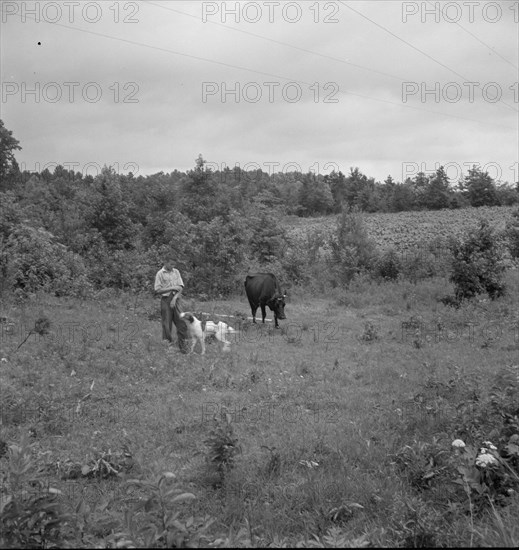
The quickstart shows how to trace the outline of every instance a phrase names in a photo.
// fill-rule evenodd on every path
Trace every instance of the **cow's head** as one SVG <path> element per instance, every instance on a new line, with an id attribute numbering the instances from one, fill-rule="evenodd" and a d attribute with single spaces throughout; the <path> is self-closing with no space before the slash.
<path id="1" fill-rule="evenodd" d="M 282 320 L 287 319 L 284 312 L 285 304 L 285 295 L 281 295 L 277 294 L 268 302 L 270 308 L 278 319 Z"/>

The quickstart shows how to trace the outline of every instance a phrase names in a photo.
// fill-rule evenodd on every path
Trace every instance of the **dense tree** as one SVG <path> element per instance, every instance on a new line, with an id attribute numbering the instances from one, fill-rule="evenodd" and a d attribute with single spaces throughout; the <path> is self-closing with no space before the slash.
<path id="1" fill-rule="evenodd" d="M 496 204 L 506 206 L 511 206 L 519 203 L 519 194 L 516 187 L 506 182 L 496 185 Z"/>
<path id="2" fill-rule="evenodd" d="M 135 233 L 135 229 L 129 217 L 129 206 L 123 196 L 118 176 L 112 168 L 104 167 L 101 172 L 95 179 L 93 189 L 94 195 L 87 216 L 88 225 L 98 231 L 102 236 L 108 247 L 114 249 L 129 249 L 134 247 L 133 237 Z"/>
<path id="3" fill-rule="evenodd" d="M 415 207 L 419 209 L 423 208 L 427 208 L 425 196 L 429 185 L 429 177 L 423 172 L 418 172 L 414 178 L 405 181 L 410 184 L 413 190 Z"/>
<path id="4" fill-rule="evenodd" d="M 176 171 L 145 176 L 121 175 L 106 167 L 94 178 L 57 166 L 39 173 L 23 172 L 9 191 L 1 194 L 2 216 L 0 223 L 0 282 L 13 291 L 15 282 L 21 287 L 24 269 L 31 276 L 27 288 L 36 289 L 62 285 L 68 294 L 78 291 L 69 284 L 69 275 L 83 269 L 88 280 L 97 288 L 112 287 L 139 290 L 148 289 L 164 253 L 173 253 L 189 289 L 217 296 L 236 290 L 247 268 L 274 271 L 302 284 L 320 285 L 320 291 L 330 284 L 347 284 L 355 274 L 377 265 L 382 277 L 395 276 L 394 258 L 390 255 L 381 263 L 373 262 L 373 249 L 357 217 L 344 214 L 335 234 L 330 238 L 328 229 L 305 236 L 286 233 L 282 219 L 286 214 L 325 215 L 351 205 L 356 209 L 370 212 L 463 206 L 472 197 L 473 204 L 512 204 L 519 199 L 519 190 L 505 184 L 496 187 L 487 174 L 472 170 L 459 187 L 451 191 L 443 167 L 430 177 L 422 173 L 402 183 L 395 182 L 390 175 L 381 184 L 352 167 L 347 177 L 340 171 L 328 175 L 294 172 L 268 174 L 260 169 L 246 171 L 238 167 L 212 172 L 200 154 L 194 168 L 186 173 Z M 12 175 L 15 167 L 13 152 L 21 148 L 2 124 L 2 169 Z M 42 262 L 46 254 L 53 260 L 39 273 L 26 267 L 33 261 Z M 516 225 L 507 229 L 516 253 Z M 64 264 L 53 270 L 53 261 Z M 16 262 L 6 260 L 14 255 Z"/>
<path id="5" fill-rule="evenodd" d="M 13 137 L 13 132 L 7 129 L 4 125 L 3 121 L 0 118 L 0 190 L 8 190 L 15 182 L 20 174 L 18 165 L 14 156 L 14 152 L 17 150 L 22 150 L 18 140 Z"/>
<path id="6" fill-rule="evenodd" d="M 412 210 L 414 206 L 415 200 L 415 195 L 412 186 L 408 182 L 403 184 L 395 184 L 392 189 L 393 191 L 391 199 L 391 211 L 396 212 Z"/>
<path id="7" fill-rule="evenodd" d="M 302 215 L 326 215 L 333 211 L 333 198 L 328 184 L 323 177 L 319 177 L 310 172 L 303 176 L 302 186 L 299 193 L 299 197 L 300 211 Z"/>
<path id="8" fill-rule="evenodd" d="M 424 205 L 427 209 L 436 210 L 449 207 L 450 195 L 449 181 L 443 166 L 441 166 L 436 170 L 435 174 L 430 177 L 428 185 L 425 190 L 423 197 L 423 201 Z"/>
<path id="9" fill-rule="evenodd" d="M 357 209 L 344 209 L 337 221 L 336 230 L 329 240 L 328 245 L 330 252 L 328 260 L 332 279 L 331 280 L 333 286 L 341 285 L 346 287 L 356 275 L 363 271 L 371 268 L 375 252 L 375 243 L 368 238 L 367 231 L 362 218 Z"/>
<path id="10" fill-rule="evenodd" d="M 498 204 L 498 199 L 494 180 L 489 176 L 488 172 L 484 172 L 474 165 L 472 168 L 468 170 L 468 175 L 464 177 L 463 187 L 471 206 L 477 207 L 484 206 L 493 206 Z"/>
<path id="11" fill-rule="evenodd" d="M 330 174 L 325 176 L 325 180 L 328 184 L 333 198 L 334 204 L 334 212 L 340 212 L 346 195 L 346 179 L 344 175 L 341 171 L 337 172 L 334 169 Z"/>
<path id="12" fill-rule="evenodd" d="M 350 168 L 350 175 L 346 178 L 345 187 L 345 200 L 348 207 L 351 208 L 358 205 L 360 193 L 367 184 L 368 180 L 367 176 L 361 173 L 358 167 Z"/>
<path id="13" fill-rule="evenodd" d="M 265 194 L 261 194 L 258 198 L 254 200 L 248 211 L 246 211 L 246 215 L 251 233 L 249 239 L 248 248 L 254 259 L 263 265 L 272 262 L 281 256 L 286 246 L 286 232 L 282 227 L 279 221 L 280 212 L 263 201 Z"/>
<path id="14" fill-rule="evenodd" d="M 182 212 L 186 214 L 192 222 L 196 223 L 200 221 L 209 221 L 216 216 L 225 214 L 222 202 L 219 200 L 221 196 L 219 192 L 217 181 L 211 169 L 205 166 L 206 163 L 201 154 L 197 157 L 195 168 L 189 171 L 186 178 L 181 185 L 181 206 Z"/>
<path id="15" fill-rule="evenodd" d="M 282 174 L 278 174 L 274 176 L 274 182 L 276 194 L 282 201 L 287 214 L 296 214 L 299 210 L 299 198 L 303 184 L 302 182 L 291 177 L 286 177 Z"/>

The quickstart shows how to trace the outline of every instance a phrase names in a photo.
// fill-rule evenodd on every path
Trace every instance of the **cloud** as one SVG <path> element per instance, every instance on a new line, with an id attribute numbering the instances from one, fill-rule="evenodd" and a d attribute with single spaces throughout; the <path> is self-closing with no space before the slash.
<path id="1" fill-rule="evenodd" d="M 390 172 L 396 180 L 401 179 L 402 163 L 494 162 L 503 167 L 502 178 L 512 182 L 518 149 L 517 26 L 509 2 L 500 2 L 501 11 L 479 2 L 472 15 L 464 8 L 457 22 L 448 22 L 459 14 L 454 6 L 444 13 L 423 13 L 424 5 L 435 6 L 438 2 L 330 2 L 323 4 L 279 1 L 271 22 L 266 2 L 240 3 L 240 22 L 232 12 L 236 2 L 152 2 L 119 3 L 117 15 L 111 3 L 79 2 L 72 23 L 65 12 L 56 24 L 45 21 L 53 14 L 41 12 L 39 24 L 28 18 L 22 23 L 21 13 L 10 15 L 16 3 L 4 2 L 2 73 L 3 88 L 2 109 L 4 122 L 24 147 L 17 157 L 29 167 L 38 162 L 59 161 L 138 163 L 140 173 L 191 169 L 199 152 L 209 160 L 229 164 L 253 162 L 298 162 L 304 170 L 333 161 L 345 172 L 352 165 L 382 181 Z M 101 16 L 95 23 L 87 20 L 96 16 L 93 6 L 84 14 L 87 4 L 99 4 Z M 52 85 L 60 85 L 63 99 L 52 103 Z M 33 89 L 40 83 L 39 102 L 21 88 Z M 69 101 L 67 82 L 77 82 L 73 102 Z M 51 3 L 24 2 L 41 10 Z M 90 101 L 97 87 L 102 91 L 98 101 Z M 402 99 L 403 82 L 407 82 L 406 102 Z M 496 92 L 503 94 L 500 101 L 492 102 Z M 205 5 L 207 22 L 201 21 Z"/>

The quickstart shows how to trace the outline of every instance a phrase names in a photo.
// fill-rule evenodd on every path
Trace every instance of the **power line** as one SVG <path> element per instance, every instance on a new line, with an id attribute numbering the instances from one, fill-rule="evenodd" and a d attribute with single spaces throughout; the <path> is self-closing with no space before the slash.
<path id="1" fill-rule="evenodd" d="M 455 24 L 465 32 L 471 36 L 480 43 L 488 49 L 494 54 L 501 58 L 504 61 L 519 71 L 519 67 L 509 60 L 503 56 L 492 47 L 486 43 L 473 33 L 464 27 L 458 22 L 454 21 Z M 427 3 L 432 6 L 434 5 L 429 1 Z"/>
<path id="2" fill-rule="evenodd" d="M 255 37 L 261 39 L 325 58 L 343 63 L 399 80 L 401 83 L 404 79 L 400 77 L 386 73 L 357 64 L 338 58 L 303 48 L 284 42 L 273 39 L 254 33 L 226 25 L 226 24 L 210 21 L 205 22 L 216 25 L 224 28 L 230 30 Z M 444 114 L 425 109 L 417 108 L 412 106 L 373 97 L 348 91 L 340 91 L 344 93 L 351 95 L 413 109 L 419 110 L 436 114 Z M 424 52 L 423 52 L 385 28 L 379 25 L 359 12 L 350 8 L 357 13 L 388 32 L 423 54 L 450 70 L 453 70 L 442 64 Z M 146 1 L 147 4 L 186 16 L 199 20 L 197 16 L 172 8 L 161 5 L 151 1 Z M 476 120 L 454 115 L 445 115 L 464 120 L 476 121 Z M 517 112 L 513 107 L 504 101 L 500 102 Z M 310 84 L 303 81 L 298 81 L 292 80 L 296 83 Z M 468 79 L 453 71 L 464 80 Z M 345 7 L 348 7 L 340 0 Z M 508 126 L 498 125 L 508 128 Z M 286 78 L 284 80 L 291 80 Z M 256 71 L 249 69 L 253 72 Z"/>
<path id="3" fill-rule="evenodd" d="M 130 40 L 90 30 L 74 27 L 60 23 L 52 22 L 51 25 L 100 37 L 150 49 L 214 64 L 276 78 L 286 81 L 313 86 L 317 83 L 308 82 L 298 79 L 289 78 L 284 76 L 223 62 L 172 50 L 165 48 L 144 43 Z M 509 129 L 516 129 L 502 124 L 491 122 L 484 122 L 471 118 L 434 111 L 389 100 L 374 97 L 354 92 L 338 89 L 339 93 L 363 98 L 423 112 L 459 119 L 486 125 L 498 126 Z"/>
<path id="4" fill-rule="evenodd" d="M 362 13 L 349 6 L 345 4 L 343 0 L 338 0 L 343 6 L 350 10 L 359 15 L 395 38 L 444 68 L 466 81 L 470 80 L 453 69 L 441 62 L 436 59 L 430 55 L 399 36 L 391 31 L 385 27 L 374 21 Z M 499 99 L 499 103 L 506 106 L 515 112 L 519 112 L 518 110 L 511 105 L 505 101 Z"/>
<path id="5" fill-rule="evenodd" d="M 374 21 L 362 13 L 348 5 L 343 2 L 343 0 L 338 0 L 342 5 L 348 9 L 359 15 L 395 38 L 413 49 L 423 55 L 437 64 L 451 72 L 464 80 L 469 80 L 462 75 L 436 59 L 425 52 L 399 36 L 391 31 L 385 27 Z"/>
<path id="6" fill-rule="evenodd" d="M 350 61 L 325 54 L 304 48 L 288 43 L 277 40 L 261 35 L 226 25 L 225 24 L 212 21 L 205 22 L 222 27 L 226 29 L 255 37 L 260 39 L 308 53 L 355 67 L 364 70 L 378 74 L 401 81 L 405 81 L 406 79 L 362 65 L 350 62 Z M 197 16 L 172 8 L 160 5 L 154 2 L 148 1 L 145 5 L 152 5 L 160 8 L 199 20 Z"/>

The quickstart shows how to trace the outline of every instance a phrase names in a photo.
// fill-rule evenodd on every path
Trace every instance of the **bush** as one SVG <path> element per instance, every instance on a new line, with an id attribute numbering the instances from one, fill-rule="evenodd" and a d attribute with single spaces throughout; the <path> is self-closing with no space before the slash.
<path id="1" fill-rule="evenodd" d="M 512 213 L 511 219 L 507 221 L 505 231 L 505 236 L 510 254 L 512 258 L 517 259 L 519 258 L 519 208 Z"/>
<path id="2" fill-rule="evenodd" d="M 376 260 L 373 272 L 375 277 L 387 280 L 396 280 L 402 268 L 402 263 L 397 253 L 394 249 L 390 249 L 386 251 Z"/>
<path id="3" fill-rule="evenodd" d="M 0 193 L 0 202 L 2 205 L 2 215 L 0 218 L 0 235 L 7 239 L 15 227 L 19 225 L 27 214 L 23 209 L 20 204 L 16 202 L 16 198 L 12 192 L 5 193 Z"/>
<path id="4" fill-rule="evenodd" d="M 188 253 L 191 266 L 189 292 L 206 293 L 211 297 L 224 296 L 236 291 L 236 275 L 244 272 L 244 261 L 247 242 L 245 228 L 242 222 L 236 215 L 227 220 L 217 217 L 209 222 L 201 221 L 193 227 Z"/>
<path id="5" fill-rule="evenodd" d="M 432 277 L 437 273 L 435 257 L 431 254 L 425 254 L 420 252 L 416 254 L 406 254 L 402 260 L 401 265 L 401 270 L 403 277 L 415 283 L 426 278 Z"/>
<path id="6" fill-rule="evenodd" d="M 482 220 L 476 231 L 472 233 L 462 242 L 454 241 L 451 245 L 453 257 L 450 279 L 455 285 L 455 294 L 454 299 L 458 303 L 482 293 L 487 292 L 492 300 L 504 294 L 505 287 L 502 280 L 504 269 L 502 247 L 495 233 L 486 220 Z"/>
<path id="7" fill-rule="evenodd" d="M 285 279 L 295 285 L 307 285 L 314 284 L 321 279 L 326 267 L 323 257 L 323 250 L 326 244 L 326 237 L 323 231 L 309 231 L 300 235 L 291 236 L 287 238 L 286 245 L 280 260 Z"/>
<path id="8" fill-rule="evenodd" d="M 442 276 L 450 270 L 452 259 L 452 254 L 450 244 L 450 239 L 435 238 L 435 239 L 421 241 L 417 247 L 409 248 L 403 252 L 400 259 L 401 273 L 404 278 L 416 283 L 419 280 L 431 277 Z"/>
<path id="9" fill-rule="evenodd" d="M 58 547 L 64 543 L 64 529 L 70 517 L 63 511 L 61 504 L 57 498 L 59 490 L 49 487 L 38 468 L 38 465 L 32 455 L 32 448 L 34 444 L 29 444 L 28 437 L 23 437 L 19 445 L 9 445 L 9 459 L 5 483 L 0 494 L 0 499 L 2 511 L 0 519 L 0 548 L 41 548 Z"/>
<path id="10" fill-rule="evenodd" d="M 23 225 L 14 230 L 3 246 L 2 272 L 8 274 L 8 283 L 12 289 L 25 296 L 40 290 L 52 292 L 59 296 L 75 296 L 86 297 L 91 291 L 91 285 L 86 276 L 84 263 L 80 256 L 69 251 L 67 247 L 57 242 L 52 234 L 42 229 L 37 229 Z"/>
<path id="11" fill-rule="evenodd" d="M 355 276 L 371 269 L 376 252 L 374 242 L 369 238 L 361 215 L 355 210 L 344 210 L 338 220 L 336 232 L 330 239 L 328 244 L 331 252 L 328 260 L 332 279 L 332 286 L 348 286 Z"/>

